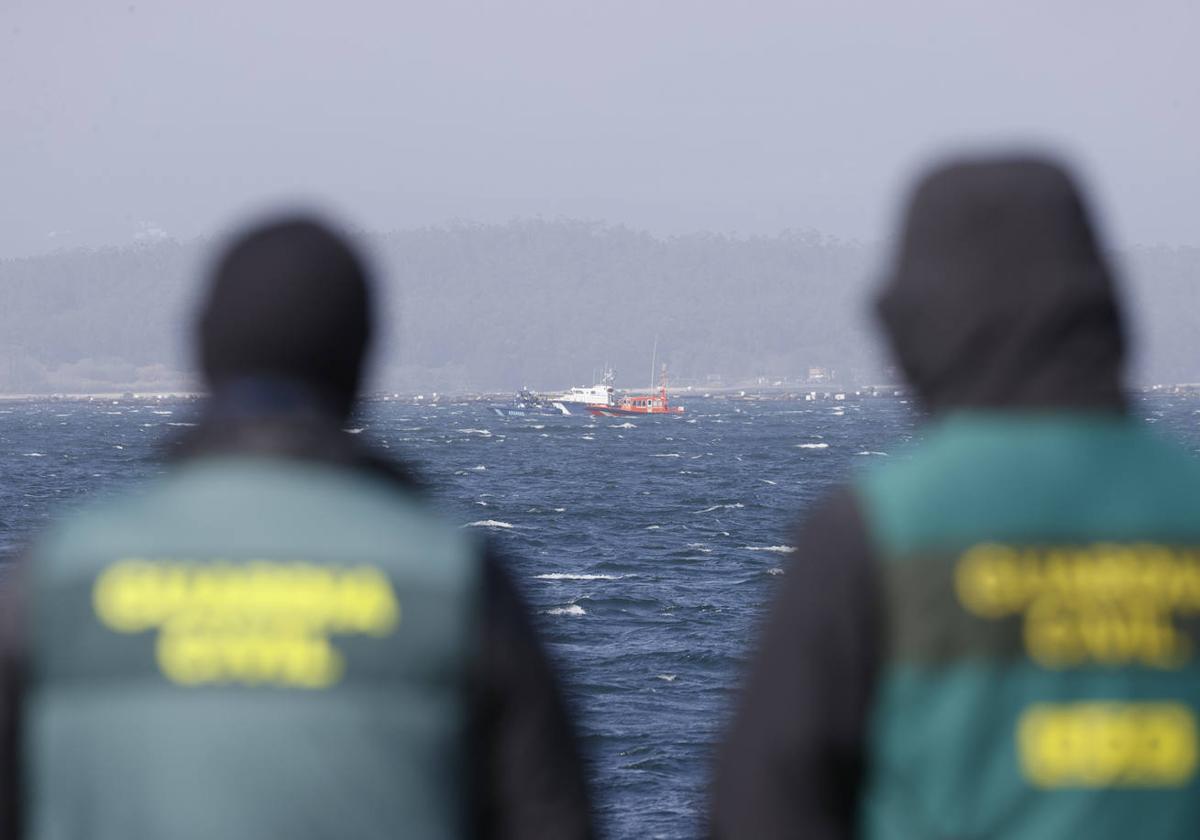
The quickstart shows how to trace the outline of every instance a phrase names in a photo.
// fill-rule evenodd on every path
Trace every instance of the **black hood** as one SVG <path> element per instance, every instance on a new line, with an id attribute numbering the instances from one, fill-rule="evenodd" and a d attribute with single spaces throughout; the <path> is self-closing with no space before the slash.
<path id="1" fill-rule="evenodd" d="M 1124 331 L 1111 275 L 1097 244 L 1085 205 L 1071 178 L 1057 165 L 1031 157 L 955 163 L 936 169 L 920 181 L 910 201 L 896 259 L 879 301 L 879 310 L 898 361 L 926 408 L 936 413 L 957 408 L 1120 409 Z"/>
<path id="2" fill-rule="evenodd" d="M 277 392 L 279 383 L 288 383 L 293 390 L 311 392 L 336 415 L 347 416 L 357 393 L 371 328 L 371 297 L 367 274 L 361 260 L 341 237 L 321 223 L 307 218 L 292 218 L 269 223 L 249 231 L 234 241 L 218 262 L 198 325 L 199 350 L 203 369 L 213 391 L 219 393 L 248 381 L 268 381 Z"/>

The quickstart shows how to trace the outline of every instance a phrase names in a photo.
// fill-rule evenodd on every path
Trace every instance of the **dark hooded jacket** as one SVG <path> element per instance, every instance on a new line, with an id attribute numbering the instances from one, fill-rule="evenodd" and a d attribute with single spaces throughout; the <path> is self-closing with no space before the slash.
<path id="1" fill-rule="evenodd" d="M 719 756 L 711 814 L 713 836 L 723 838 L 1192 837 L 1200 830 L 1194 755 L 1200 676 L 1187 653 L 1195 639 L 1187 608 L 1115 588 L 1100 596 L 1083 581 L 1103 580 L 1098 569 L 1144 570 L 1151 556 L 1184 574 L 1200 573 L 1200 532 L 1200 475 L 1195 464 L 1127 417 L 1120 383 L 1124 336 L 1112 280 L 1078 193 L 1061 168 L 1037 159 L 1005 159 L 945 165 L 923 179 L 915 191 L 878 308 L 895 356 L 929 416 L 915 451 L 835 492 L 806 517 L 753 659 L 739 706 Z M 1117 759 L 1086 746 L 1119 737 L 1174 744 L 1184 757 L 1172 767 L 1134 749 Z M 1064 562 L 1076 573 L 1072 583 L 1048 583 Z M 1169 590 L 1166 571 L 1137 592 Z M 1153 619 L 1131 617 L 1144 607 Z"/>
<path id="2" fill-rule="evenodd" d="M 420 637 L 416 646 L 390 646 L 408 659 L 372 662 L 361 642 L 347 640 L 344 653 L 359 681 L 331 687 L 327 712 L 312 717 L 328 731 L 307 731 L 298 715 L 303 693 L 216 685 L 169 694 L 158 712 L 170 719 L 177 707 L 180 728 L 236 723 L 247 702 L 276 703 L 247 755 L 270 753 L 258 776 L 248 766 L 241 790 L 201 773 L 204 742 L 182 750 L 196 761 L 196 772 L 173 783 L 153 780 L 171 799 L 135 807 L 139 790 L 126 790 L 129 802 L 102 806 L 93 799 L 112 787 L 99 777 L 57 780 L 67 791 L 53 798 L 74 812 L 60 827 L 103 812 L 106 835 L 111 836 L 114 812 L 133 836 L 150 825 L 177 836 L 194 836 L 198 823 L 179 825 L 185 812 L 210 821 L 213 801 L 225 802 L 222 820 L 247 837 L 294 822 L 288 836 L 375 836 L 382 813 L 355 816 L 355 787 L 363 791 L 362 803 L 383 803 L 400 814 L 415 791 L 439 790 L 421 776 L 456 779 L 457 790 L 438 792 L 466 811 L 453 819 L 469 836 L 485 838 L 585 838 L 593 835 L 582 761 L 557 680 L 520 597 L 494 550 L 485 547 L 463 558 L 462 627 L 445 627 L 444 610 L 406 601 L 403 628 Z M 116 518 L 125 525 L 107 526 L 117 544 L 147 544 L 146 534 L 172 528 L 162 522 L 195 522 L 213 530 L 231 528 L 229 506 L 214 498 L 212 509 L 180 510 L 178 485 L 194 486 L 196 472 L 218 477 L 216 487 L 238 487 L 221 476 L 255 463 L 317 485 L 311 492 L 338 505 L 345 493 L 406 509 L 415 543 L 425 534 L 451 532 L 423 509 L 410 473 L 342 431 L 355 398 L 370 329 L 370 291 L 362 265 L 342 241 L 319 224 L 304 219 L 268 225 L 237 241 L 219 264 L 199 323 L 201 363 L 212 390 L 199 426 L 169 447 L 173 479 L 155 486 L 158 521 Z M 0 838 L 19 838 L 32 770 L 23 736 L 33 716 L 29 687 L 47 667 L 31 654 L 24 591 L 15 571 L 0 588 Z M 416 762 L 417 776 L 392 776 L 406 761 L 389 762 L 388 744 L 399 743 L 397 718 L 406 713 L 413 743 L 423 744 L 422 721 L 454 720 L 460 730 L 443 741 L 465 745 L 463 757 L 440 754 Z M 410 711 L 422 683 L 405 675 L 410 662 L 419 671 L 452 674 L 456 689 L 437 704 L 457 710 L 438 718 L 438 709 Z M 261 823 L 260 803 L 274 793 L 294 798 L 295 814 L 324 812 L 324 825 L 341 825 L 333 832 L 276 811 Z M 170 765 L 153 754 L 154 745 L 128 744 L 139 758 L 119 762 L 134 775 Z M 104 645 L 83 667 L 80 689 L 64 693 L 67 704 L 90 694 L 86 686 L 106 669 Z M 367 547 L 368 557 L 414 554 L 402 528 L 399 543 Z M 460 659 L 438 663 L 431 652 L 451 643 L 464 652 Z M 140 676 L 131 699 L 144 687 L 161 693 L 162 674 Z M 91 617 L 67 615 L 60 605 L 56 627 L 82 626 Z M 453 606 L 446 584 L 418 589 Z M 114 655 L 107 681 L 124 686 L 123 667 Z M 343 561 L 363 554 L 361 532 L 341 536 L 355 547 Z M 81 730 L 78 744 L 104 744 L 106 736 Z M 434 548 L 456 542 L 453 536 L 424 538 Z M 291 789 L 295 780 L 323 778 L 325 783 Z M 25 566 L 43 565 L 39 546 Z M 448 561 L 424 557 L 416 550 L 416 565 Z M 114 510 L 103 509 L 91 518 L 114 520 Z M 258 548 L 270 555 L 272 535 Z M 403 821 L 388 830 L 412 830 Z"/>

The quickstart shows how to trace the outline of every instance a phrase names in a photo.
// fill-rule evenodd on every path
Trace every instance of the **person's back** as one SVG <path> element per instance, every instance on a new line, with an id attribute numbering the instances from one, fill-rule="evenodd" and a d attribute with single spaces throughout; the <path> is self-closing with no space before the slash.
<path id="1" fill-rule="evenodd" d="M 1166 445 L 1129 418 L 1048 415 L 1019 417 L 959 416 L 932 430 L 920 454 L 866 480 L 859 489 L 881 568 L 887 654 L 877 691 L 864 800 L 867 837 L 1188 837 L 1200 829 L 1200 797 L 1196 782 L 1200 670 L 1194 658 L 1196 636 L 1188 621 L 1200 614 L 1200 470 L 1188 455 Z"/>
<path id="2" fill-rule="evenodd" d="M 240 457 L 196 459 L 147 489 L 145 497 L 113 504 L 74 518 L 43 542 L 32 559 L 26 581 L 35 606 L 31 631 L 35 641 L 25 748 L 33 760 L 28 826 L 31 837 L 384 837 L 403 825 L 406 835 L 435 838 L 463 836 L 467 805 L 466 686 L 481 573 L 477 548 L 457 534 L 435 526 L 415 500 L 387 481 L 324 465 Z"/>
<path id="3" fill-rule="evenodd" d="M 31 838 L 178 838 L 587 837 L 591 829 L 581 768 L 554 680 L 520 603 L 494 557 L 462 530 L 445 524 L 428 510 L 408 477 L 339 430 L 355 396 L 369 319 L 367 288 L 354 256 L 334 237 L 309 222 L 266 227 L 237 243 L 220 267 L 201 327 L 204 367 L 215 390 L 201 425 L 181 443 L 168 474 L 133 494 L 69 516 L 40 541 L 22 566 L 25 646 L 8 659 L 20 663 L 18 790 L 6 783 L 2 799 L 20 804 L 24 836 Z"/>
<path id="4" fill-rule="evenodd" d="M 812 516 L 802 531 L 721 763 L 714 804 L 714 832 L 721 837 L 836 836 L 892 837 L 1193 837 L 1200 829 L 1197 722 L 1200 705 L 1200 669 L 1195 660 L 1200 599 L 1200 465 L 1127 414 L 1119 387 L 1122 333 L 1108 277 L 1071 183 L 1055 168 L 1028 160 L 953 166 L 928 177 L 914 199 L 896 272 L 881 304 L 901 364 L 934 417 L 915 452 L 863 477 Z"/>

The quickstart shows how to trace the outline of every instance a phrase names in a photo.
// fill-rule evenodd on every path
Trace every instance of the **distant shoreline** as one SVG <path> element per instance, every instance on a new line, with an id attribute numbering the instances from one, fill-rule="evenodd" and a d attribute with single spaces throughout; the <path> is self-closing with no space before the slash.
<path id="1" fill-rule="evenodd" d="M 734 385 L 714 387 L 672 387 L 667 390 L 674 397 L 781 397 L 789 395 L 800 397 L 810 394 L 824 396 L 908 396 L 911 390 L 905 385 L 883 384 L 861 385 L 821 384 L 760 385 Z M 80 402 L 135 400 L 161 400 L 192 401 L 202 399 L 208 395 L 202 391 L 113 391 L 109 392 L 49 393 L 0 393 L 0 402 L 45 401 Z M 404 392 L 376 391 L 363 395 L 364 402 L 404 400 L 426 403 L 447 400 L 502 400 L 512 398 L 513 390 L 484 390 L 480 391 L 450 391 Z M 1149 394 L 1162 393 L 1200 395 L 1200 383 L 1171 383 L 1133 386 L 1129 389 L 1131 393 Z M 646 388 L 617 389 L 623 392 L 637 393 L 650 390 Z"/>
<path id="2" fill-rule="evenodd" d="M 35 400 L 58 401 L 87 401 L 131 399 L 197 399 L 206 395 L 201 392 L 125 392 L 37 393 L 0 393 L 0 401 L 24 401 Z"/>

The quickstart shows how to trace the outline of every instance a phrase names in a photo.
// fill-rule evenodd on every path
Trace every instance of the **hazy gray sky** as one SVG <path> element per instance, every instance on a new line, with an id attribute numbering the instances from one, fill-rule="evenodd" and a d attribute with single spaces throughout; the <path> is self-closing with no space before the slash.
<path id="1" fill-rule="evenodd" d="M 929 154 L 965 145 L 1031 141 L 1071 156 L 1105 211 L 1106 228 L 1122 243 L 1200 244 L 1194 219 L 1200 187 L 1200 50 L 1200 2 L 1124 2 L 702 2 L 695 0 L 328 2 L 293 0 L 84 0 L 0 0 L 0 256 L 24 255 L 70 245 L 124 244 L 139 236 L 207 234 L 266 206 L 298 199 L 323 204 L 364 229 L 387 230 L 462 219 L 492 221 L 535 215 L 598 219 L 668 233 L 705 229 L 755 234 L 810 227 L 847 238 L 887 237 L 900 190 Z"/>

